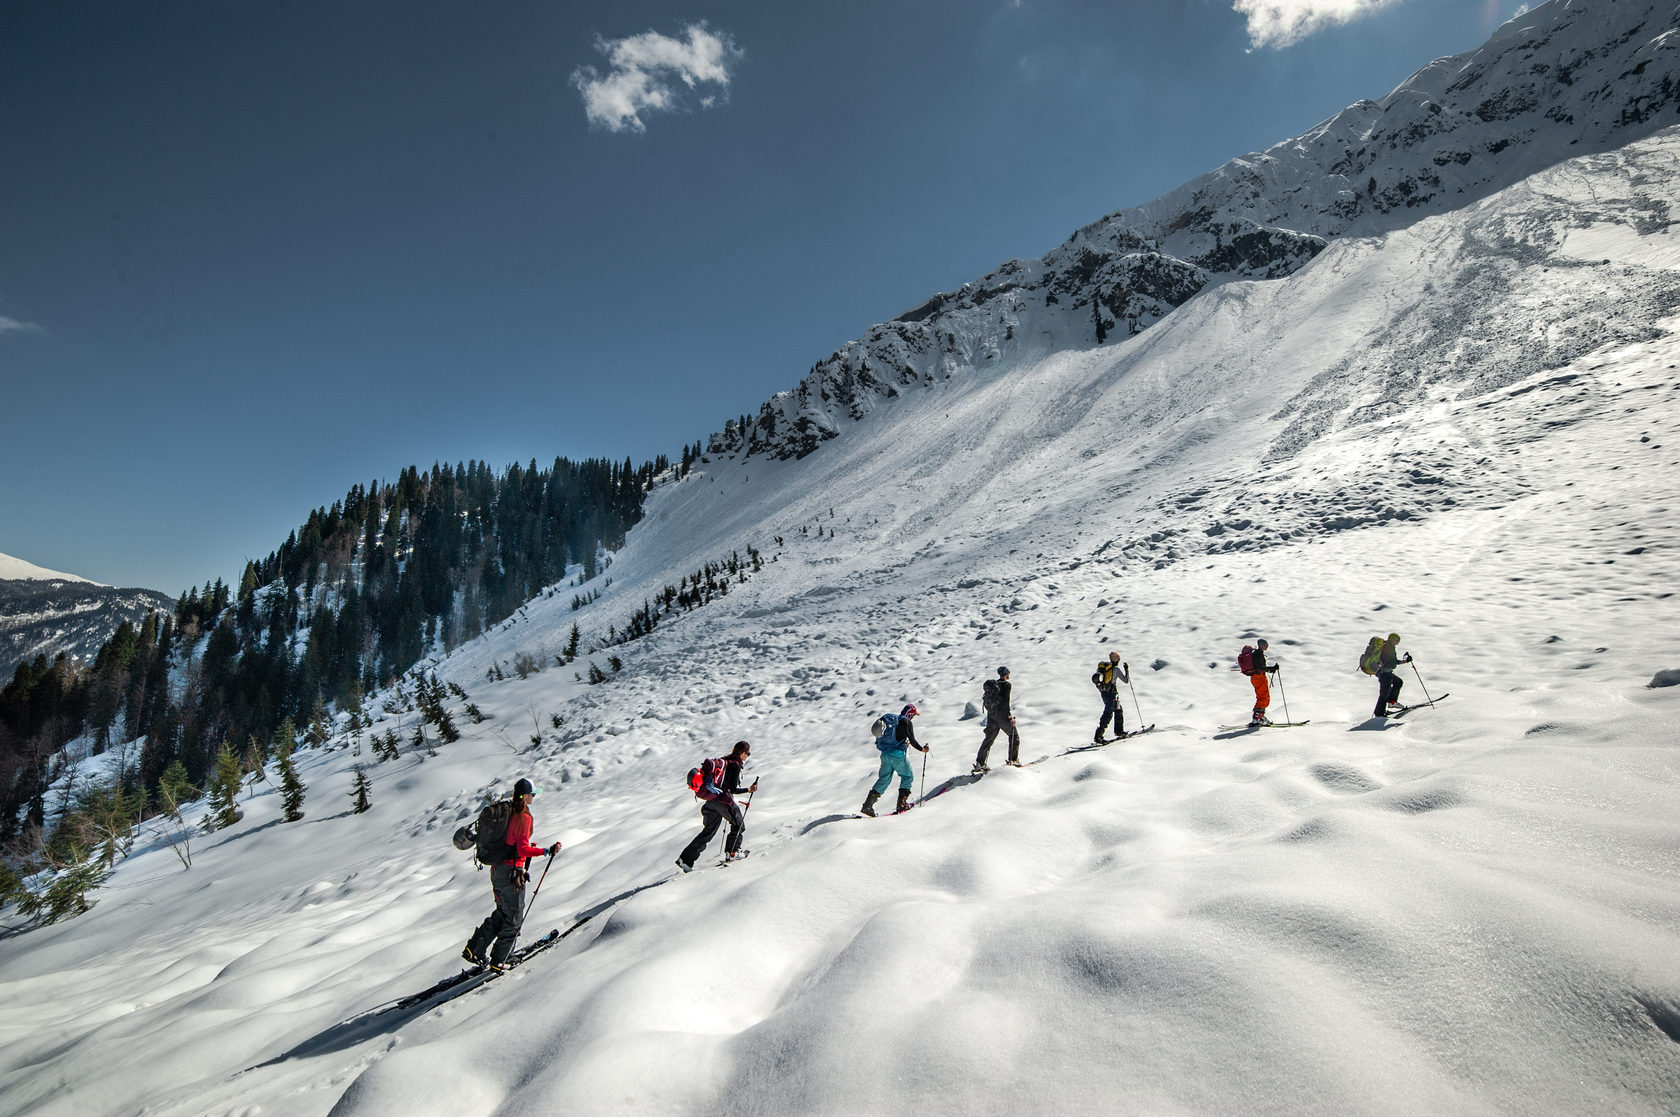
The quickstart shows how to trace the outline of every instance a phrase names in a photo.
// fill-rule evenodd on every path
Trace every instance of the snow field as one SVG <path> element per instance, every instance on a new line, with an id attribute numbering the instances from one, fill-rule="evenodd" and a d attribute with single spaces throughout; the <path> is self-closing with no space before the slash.
<path id="1" fill-rule="evenodd" d="M 1383 238 L 1335 245 L 1290 281 L 1222 287 L 1123 345 L 1026 357 L 900 398 L 802 462 L 714 461 L 655 495 L 597 602 L 574 614 L 566 588 L 436 666 L 491 716 L 437 756 L 374 766 L 374 811 L 348 815 L 349 754 L 302 752 L 306 821 L 281 826 L 275 792 L 262 786 L 239 827 L 195 840 L 191 872 L 155 843 L 121 865 L 92 913 L 0 944 L 0 1090 L 16 1113 L 290 1114 L 807 1113 L 1410 1113 L 1667 1112 L 1680 1094 L 1679 688 L 1645 689 L 1657 669 L 1680 666 L 1674 493 L 1680 352 L 1671 323 L 1622 312 L 1673 283 L 1665 231 L 1592 240 L 1627 252 L 1588 274 L 1492 263 L 1475 247 L 1491 224 L 1556 225 L 1596 198 L 1673 190 L 1676 177 L 1634 180 L 1676 151 L 1672 132 Z M 451 831 L 521 774 L 538 782 L 536 840 L 564 839 L 526 926 L 530 936 L 590 918 L 548 953 L 483 989 L 414 1014 L 351 1018 L 453 972 L 461 942 L 490 908 L 487 880 L 448 844 Z M 852 820 L 879 759 L 866 734 L 874 715 L 916 701 L 930 789 L 968 773 L 982 724 L 963 715 L 999 664 L 1011 666 L 1025 759 L 1051 758 L 956 787 L 905 816 Z M 592 688 L 564 668 L 488 684 L 489 664 L 562 645 L 574 619 L 596 634 L 681 576 L 750 542 L 776 560 L 720 600 L 620 649 L 624 671 Z M 683 774 L 745 737 L 758 776 L 744 863 L 678 877 L 672 861 L 700 823 Z M 1368 635 L 1398 630 L 1440 707 L 1373 721 L 1375 683 L 1352 669 Z M 1220 731 L 1247 718 L 1253 691 L 1231 667 L 1242 643 L 1269 638 L 1297 730 Z M 1101 708 L 1088 674 L 1114 648 L 1132 665 L 1125 723 L 1159 731 L 1084 752 Z M 1557 365 L 1535 364 L 1534 339 L 1592 333 L 1600 343 Z M 1448 309 L 1486 350 L 1472 361 L 1429 324 Z M 1311 439 L 1285 436 L 1310 413 Z"/>

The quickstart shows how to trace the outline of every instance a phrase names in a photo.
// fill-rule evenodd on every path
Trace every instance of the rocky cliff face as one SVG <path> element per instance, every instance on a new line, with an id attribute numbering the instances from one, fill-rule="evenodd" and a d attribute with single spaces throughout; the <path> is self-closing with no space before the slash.
<path id="1" fill-rule="evenodd" d="M 802 458 L 885 399 L 963 372 L 1006 367 L 1022 354 L 1101 344 L 1134 336 L 1213 284 L 1287 277 L 1313 259 L 1333 237 L 1385 232 L 1471 203 L 1566 158 L 1608 150 L 1680 121 L 1680 5 L 1671 0 L 1554 0 L 1503 25 L 1479 50 L 1432 62 L 1380 101 L 1361 101 L 1306 133 L 1263 152 L 1243 156 L 1153 202 L 1112 215 L 1073 234 L 1066 243 L 1037 260 L 1017 260 L 869 331 L 816 365 L 795 389 L 772 396 L 744 431 L 732 423 L 709 441 L 710 452 Z"/>

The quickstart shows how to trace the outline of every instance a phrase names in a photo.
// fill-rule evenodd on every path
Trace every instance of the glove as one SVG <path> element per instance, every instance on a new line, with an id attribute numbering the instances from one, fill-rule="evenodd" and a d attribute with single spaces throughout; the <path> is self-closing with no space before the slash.
<path id="1" fill-rule="evenodd" d="M 562 846 L 560 842 L 557 841 L 548 848 L 548 856 L 553 857 L 561 850 Z"/>
<path id="2" fill-rule="evenodd" d="M 1405 657 L 1404 662 L 1408 663 L 1412 662 L 1413 658 L 1409 652 Z"/>
<path id="3" fill-rule="evenodd" d="M 515 887 L 523 889 L 529 881 L 529 875 L 525 870 L 516 868 L 511 876 Z"/>

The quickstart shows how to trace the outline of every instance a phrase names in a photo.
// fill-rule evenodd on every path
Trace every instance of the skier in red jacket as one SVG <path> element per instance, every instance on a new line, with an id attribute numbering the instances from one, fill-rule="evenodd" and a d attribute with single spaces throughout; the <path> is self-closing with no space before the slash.
<path id="1" fill-rule="evenodd" d="M 562 846 L 558 841 L 547 847 L 532 844 L 533 820 L 529 807 L 536 790 L 528 779 L 521 778 L 516 783 L 512 797 L 512 810 L 505 837 L 509 857 L 491 866 L 491 880 L 496 906 L 492 914 L 482 922 L 463 950 L 462 957 L 474 966 L 503 965 L 513 950 L 523 920 L 525 887 L 528 880 L 526 866 L 529 858 L 543 855 L 554 856 Z"/>

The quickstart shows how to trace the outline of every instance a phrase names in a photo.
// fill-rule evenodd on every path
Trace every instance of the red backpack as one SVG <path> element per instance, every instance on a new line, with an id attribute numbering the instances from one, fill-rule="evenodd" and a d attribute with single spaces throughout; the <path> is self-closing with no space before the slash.
<path id="1" fill-rule="evenodd" d="M 704 787 L 709 783 L 714 787 L 722 788 L 727 757 L 705 759 L 700 766 L 690 770 L 687 779 L 687 786 L 696 797 L 708 801 L 718 797 L 705 792 Z"/>
<path id="2" fill-rule="evenodd" d="M 1254 647 L 1246 644 L 1241 651 L 1238 661 L 1238 668 L 1245 675 L 1254 675 Z"/>

